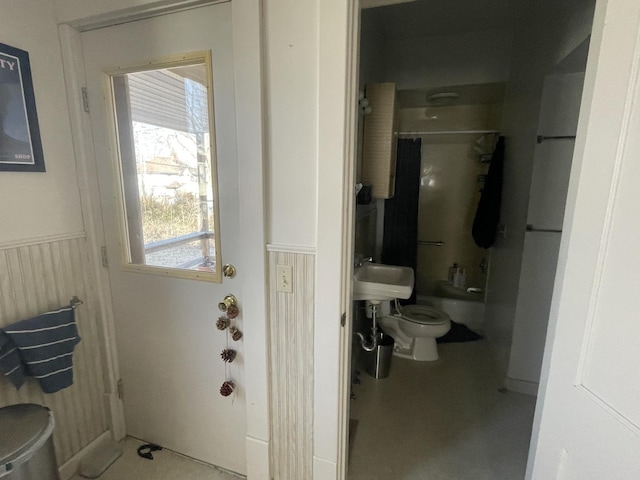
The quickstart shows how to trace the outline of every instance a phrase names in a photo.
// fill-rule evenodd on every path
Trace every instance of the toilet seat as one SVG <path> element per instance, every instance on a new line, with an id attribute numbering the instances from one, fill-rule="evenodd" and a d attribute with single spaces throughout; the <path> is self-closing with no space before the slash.
<path id="1" fill-rule="evenodd" d="M 448 314 L 440 309 L 423 305 L 407 305 L 402 307 L 401 316 L 406 320 L 415 323 L 425 325 L 439 325 L 444 324 L 450 321 L 450 318 Z"/>

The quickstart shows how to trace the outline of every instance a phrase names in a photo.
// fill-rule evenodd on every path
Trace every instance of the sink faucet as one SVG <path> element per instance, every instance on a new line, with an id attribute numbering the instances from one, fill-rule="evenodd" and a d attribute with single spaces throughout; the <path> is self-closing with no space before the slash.
<path id="1" fill-rule="evenodd" d="M 354 262 L 354 267 L 361 267 L 366 263 L 373 263 L 374 261 L 373 257 L 372 256 L 366 257 L 362 257 L 364 256 L 357 254 L 359 255 L 355 255 Z"/>

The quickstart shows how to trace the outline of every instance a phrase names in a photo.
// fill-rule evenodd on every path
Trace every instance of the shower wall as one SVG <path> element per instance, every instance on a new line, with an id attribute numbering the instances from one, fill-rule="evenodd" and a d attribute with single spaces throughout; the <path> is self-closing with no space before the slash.
<path id="1" fill-rule="evenodd" d="M 434 134 L 422 135 L 422 151 L 418 237 L 418 265 L 416 273 L 416 291 L 418 295 L 443 295 L 438 283 L 446 281 L 449 267 L 455 262 L 466 269 L 466 286 L 485 288 L 489 260 L 489 251 L 476 246 L 471 235 L 472 226 L 482 186 L 481 176 L 487 174 L 488 164 L 479 162 L 478 146 L 483 152 L 491 151 L 496 135 L 471 134 L 467 133 L 439 134 L 435 132 L 474 130 L 498 130 L 501 120 L 502 104 L 481 104 L 432 107 L 406 108 L 400 111 L 400 131 L 434 132 Z M 436 242 L 444 242 L 440 247 Z"/>

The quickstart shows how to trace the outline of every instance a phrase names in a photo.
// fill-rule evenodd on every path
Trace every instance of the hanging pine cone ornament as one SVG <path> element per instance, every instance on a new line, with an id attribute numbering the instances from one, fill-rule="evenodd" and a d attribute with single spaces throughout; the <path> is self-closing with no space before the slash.
<path id="1" fill-rule="evenodd" d="M 230 323 L 229 318 L 225 317 L 226 316 L 222 316 L 220 317 L 219 317 L 216 323 L 216 326 L 218 330 L 224 330 L 228 327 Z"/>
<path id="2" fill-rule="evenodd" d="M 232 394 L 235 388 L 235 384 L 231 381 L 225 381 L 222 385 L 220 389 L 220 394 L 225 397 L 226 397 Z"/>
<path id="3" fill-rule="evenodd" d="M 235 305 L 233 304 L 228 307 L 226 311 L 226 316 L 227 314 L 228 318 L 233 319 L 237 317 L 239 313 L 239 308 Z"/>
<path id="4" fill-rule="evenodd" d="M 230 330 L 231 336 L 234 341 L 239 341 L 242 337 L 243 335 L 241 331 L 239 330 L 234 326 L 235 327 L 231 327 Z"/>
<path id="5" fill-rule="evenodd" d="M 225 363 L 232 363 L 236 356 L 236 351 L 232 349 L 224 349 L 221 353 L 221 357 Z"/>

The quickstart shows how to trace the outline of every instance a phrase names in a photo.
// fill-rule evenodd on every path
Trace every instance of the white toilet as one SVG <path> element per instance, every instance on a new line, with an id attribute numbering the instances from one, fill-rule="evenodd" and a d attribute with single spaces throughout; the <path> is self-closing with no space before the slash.
<path id="1" fill-rule="evenodd" d="M 445 335 L 451 329 L 451 320 L 447 313 L 437 308 L 424 305 L 408 305 L 400 307 L 400 314 L 393 307 L 394 313 L 391 313 L 391 302 L 383 302 L 378 306 L 377 321 L 380 328 L 395 339 L 394 350 L 394 355 L 419 361 L 434 361 L 439 359 L 436 339 Z"/>

